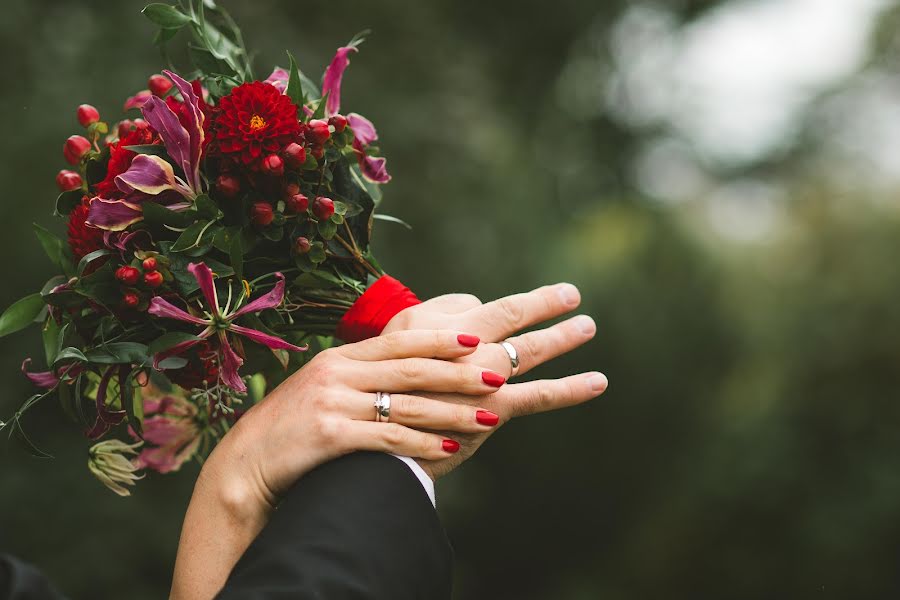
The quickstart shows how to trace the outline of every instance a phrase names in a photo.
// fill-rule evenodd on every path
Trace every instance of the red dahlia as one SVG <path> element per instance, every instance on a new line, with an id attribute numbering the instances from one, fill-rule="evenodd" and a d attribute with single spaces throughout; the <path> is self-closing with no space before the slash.
<path id="1" fill-rule="evenodd" d="M 96 250 L 103 248 L 103 231 L 85 224 L 88 213 L 88 199 L 86 195 L 80 204 L 75 207 L 70 214 L 67 228 L 69 245 L 76 262 L 84 256 Z"/>
<path id="2" fill-rule="evenodd" d="M 257 81 L 236 86 L 228 96 L 222 98 L 218 107 L 220 112 L 216 122 L 215 138 L 220 152 L 256 169 L 260 168 L 263 157 L 278 153 L 290 143 L 297 141 L 301 130 L 297 117 L 297 106 L 285 95 L 272 85 Z"/>

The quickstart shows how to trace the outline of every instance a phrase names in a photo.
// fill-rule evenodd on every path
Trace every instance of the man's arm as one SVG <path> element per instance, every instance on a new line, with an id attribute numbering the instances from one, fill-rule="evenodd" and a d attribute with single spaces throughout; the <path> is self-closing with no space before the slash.
<path id="1" fill-rule="evenodd" d="M 224 600 L 253 598 L 340 599 L 419 599 L 438 600 L 451 597 L 452 553 L 445 533 L 428 496 L 412 471 L 394 457 L 379 453 L 363 452 L 348 455 L 316 468 L 300 480 L 285 496 L 267 524 L 236 565 L 218 598 Z"/>

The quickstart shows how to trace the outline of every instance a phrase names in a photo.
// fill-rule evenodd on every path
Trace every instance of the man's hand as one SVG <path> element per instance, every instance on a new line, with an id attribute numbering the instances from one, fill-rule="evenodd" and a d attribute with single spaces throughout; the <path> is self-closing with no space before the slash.
<path id="1" fill-rule="evenodd" d="M 573 350 L 593 338 L 597 327 L 588 315 L 579 315 L 547 328 L 510 337 L 522 330 L 573 311 L 580 305 L 580 294 L 574 285 L 562 283 L 506 297 L 483 305 L 475 296 L 460 294 L 440 296 L 399 312 L 389 323 L 383 333 L 406 329 L 453 328 L 480 336 L 483 342 L 476 352 L 460 359 L 505 374 L 511 374 L 511 363 L 508 355 L 499 342 L 507 340 L 516 348 L 520 363 L 518 375 L 523 374 L 540 364 Z M 501 425 L 515 417 L 553 410 L 581 403 L 600 395 L 607 387 L 607 378 L 599 372 L 590 372 L 554 380 L 541 380 L 516 384 L 508 384 L 489 397 L 480 399 L 480 405 L 499 415 Z M 437 461 L 418 461 L 434 480 L 447 474 L 471 456 L 497 428 L 488 433 L 454 435 L 462 447 L 456 455 Z M 469 403 L 469 398 L 454 395 L 451 401 Z M 445 395 L 431 395 L 437 399 L 451 400 Z"/>

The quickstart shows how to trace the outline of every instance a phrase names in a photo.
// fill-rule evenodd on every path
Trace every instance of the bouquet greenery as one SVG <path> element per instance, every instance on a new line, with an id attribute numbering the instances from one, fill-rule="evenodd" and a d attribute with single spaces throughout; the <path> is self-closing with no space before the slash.
<path id="1" fill-rule="evenodd" d="M 301 72 L 290 53 L 287 69 L 277 68 L 264 80 L 255 80 L 240 32 L 229 15 L 210 0 L 191 0 L 180 5 L 150 4 L 142 12 L 160 28 L 155 41 L 162 48 L 178 37 L 187 38 L 192 68 L 177 75 L 175 67 L 149 78 L 148 87 L 128 98 L 123 109 L 132 115 L 109 126 L 92 105 L 78 106 L 77 117 L 85 133 L 67 138 L 63 154 L 73 169 L 59 172 L 55 214 L 68 222 L 66 242 L 36 224 L 37 238 L 60 272 L 39 291 L 16 302 L 0 318 L 0 335 L 8 335 L 34 322 L 41 326 L 47 370 L 36 372 L 26 358 L 22 371 L 41 391 L 28 399 L 2 427 L 8 428 L 34 453 L 43 454 L 26 436 L 21 418 L 29 408 L 53 393 L 94 444 L 90 451 L 89 469 L 112 490 L 125 496 L 143 468 L 171 472 L 192 457 L 201 457 L 247 404 L 261 399 L 265 389 L 303 365 L 306 349 L 326 346 L 355 300 L 383 273 L 368 248 L 375 207 L 380 197 L 379 185 L 389 182 L 384 159 L 377 155 L 375 126 L 360 114 L 340 114 L 342 76 L 363 38 L 358 36 L 339 50 L 324 73 L 321 89 Z"/>

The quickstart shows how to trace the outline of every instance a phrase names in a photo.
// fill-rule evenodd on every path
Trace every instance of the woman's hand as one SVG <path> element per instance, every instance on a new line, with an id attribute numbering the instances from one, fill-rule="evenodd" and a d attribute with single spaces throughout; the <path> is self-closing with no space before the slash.
<path id="1" fill-rule="evenodd" d="M 506 381 L 502 375 L 472 364 L 452 362 L 476 351 L 480 339 L 458 331 L 438 330 L 403 331 L 323 351 L 246 413 L 218 445 L 204 464 L 187 512 L 178 551 L 172 593 L 175 598 L 210 598 L 220 589 L 236 561 L 265 524 L 278 496 L 309 470 L 340 455 L 358 450 L 384 451 L 435 462 L 453 455 L 461 446 L 448 434 L 429 433 L 418 429 L 472 434 L 489 431 L 496 425 L 500 417 L 480 408 L 477 399 L 497 391 Z M 392 393 L 390 423 L 375 422 L 375 392 Z M 449 403 L 422 396 L 426 393 L 452 393 L 454 399 L 467 398 L 467 403 Z"/>

